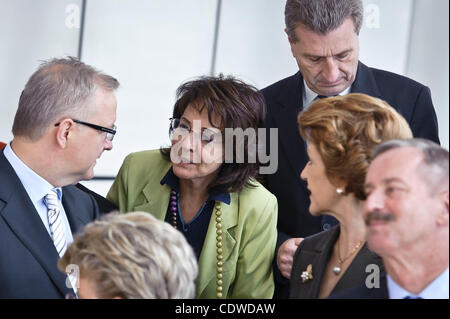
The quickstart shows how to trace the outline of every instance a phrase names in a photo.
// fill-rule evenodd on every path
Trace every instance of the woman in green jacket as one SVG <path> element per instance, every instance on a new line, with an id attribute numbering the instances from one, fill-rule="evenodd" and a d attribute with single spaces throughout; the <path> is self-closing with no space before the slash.
<path id="1" fill-rule="evenodd" d="M 277 204 L 276 198 L 254 179 L 258 175 L 257 144 L 258 127 L 263 127 L 265 110 L 263 97 L 255 88 L 233 78 L 203 77 L 186 83 L 179 87 L 170 125 L 171 147 L 166 149 L 138 152 L 127 156 L 107 196 L 122 212 L 135 211 L 145 211 L 171 224 L 184 234 L 196 253 L 199 266 L 199 274 L 196 281 L 196 298 L 271 298 L 274 290 L 272 264 L 276 242 Z"/>

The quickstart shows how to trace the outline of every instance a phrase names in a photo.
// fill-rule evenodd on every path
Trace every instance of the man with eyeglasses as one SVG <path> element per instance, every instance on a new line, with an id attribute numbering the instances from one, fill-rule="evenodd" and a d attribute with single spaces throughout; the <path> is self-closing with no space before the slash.
<path id="1" fill-rule="evenodd" d="M 76 270 L 68 276 L 57 269 L 57 262 L 73 239 L 73 234 L 99 216 L 98 204 L 92 196 L 74 186 L 81 180 L 91 179 L 94 175 L 93 170 L 97 160 L 105 150 L 112 150 L 115 131 L 117 101 L 114 94 L 120 83 L 111 76 L 104 74 L 72 57 L 45 61 L 29 79 L 21 95 L 12 130 L 14 138 L 0 153 L 0 298 L 62 298 L 69 293 L 76 293 Z"/>

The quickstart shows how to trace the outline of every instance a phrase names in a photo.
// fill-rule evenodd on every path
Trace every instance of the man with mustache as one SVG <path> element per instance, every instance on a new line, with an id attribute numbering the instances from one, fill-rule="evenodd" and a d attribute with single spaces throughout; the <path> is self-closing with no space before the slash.
<path id="1" fill-rule="evenodd" d="M 422 139 L 411 139 L 409 140 L 392 140 L 379 145 L 375 150 L 372 162 L 367 173 L 365 186 L 367 197 L 363 213 L 367 228 L 367 241 L 369 249 L 382 257 L 388 275 L 381 277 L 379 288 L 371 288 L 364 286 L 350 289 L 332 298 L 369 298 L 412 299 L 449 299 L 449 155 L 448 151 L 432 142 Z"/>
<path id="2" fill-rule="evenodd" d="M 362 26 L 364 9 L 361 0 L 287 0 L 285 10 L 286 32 L 292 53 L 299 67 L 299 72 L 262 90 L 267 104 L 266 128 L 278 128 L 278 141 L 271 141 L 267 143 L 278 143 L 278 170 L 273 174 L 266 176 L 265 187 L 277 197 L 279 208 L 278 222 L 277 263 L 280 272 L 275 271 L 276 285 L 275 298 L 287 297 L 287 281 L 283 277 L 290 278 L 294 253 L 303 238 L 327 229 L 337 222 L 329 216 L 315 217 L 308 212 L 309 196 L 305 182 L 301 180 L 300 173 L 308 161 L 304 142 L 300 136 L 296 122 L 297 114 L 308 107 L 314 100 L 325 97 L 355 93 L 363 93 L 385 100 L 404 116 L 408 122 L 415 137 L 426 138 L 439 143 L 437 120 L 429 88 L 408 78 L 385 71 L 368 67 L 359 61 L 359 33 Z"/>

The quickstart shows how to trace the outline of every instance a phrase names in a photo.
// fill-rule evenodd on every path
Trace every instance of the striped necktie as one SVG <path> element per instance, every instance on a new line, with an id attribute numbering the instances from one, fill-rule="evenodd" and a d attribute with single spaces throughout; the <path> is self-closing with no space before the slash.
<path id="1" fill-rule="evenodd" d="M 62 214 L 60 209 L 58 197 L 55 188 L 45 196 L 44 201 L 48 209 L 48 218 L 49 226 L 51 233 L 54 245 L 60 257 L 63 256 L 67 248 L 65 227 L 62 220 Z M 78 280 L 76 275 L 67 273 L 68 277 L 66 280 L 66 286 L 73 289 L 77 296 Z"/>
<path id="2" fill-rule="evenodd" d="M 65 229 L 62 220 L 61 212 L 59 206 L 59 202 L 56 190 L 52 189 L 45 197 L 44 201 L 47 207 L 48 211 L 47 215 L 48 217 L 48 221 L 51 234 L 54 244 L 59 256 L 62 257 L 67 249 Z"/>

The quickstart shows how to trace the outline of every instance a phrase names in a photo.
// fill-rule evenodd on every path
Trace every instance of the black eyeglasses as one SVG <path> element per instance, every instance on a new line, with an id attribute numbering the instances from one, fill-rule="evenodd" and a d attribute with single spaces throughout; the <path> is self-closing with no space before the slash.
<path id="1" fill-rule="evenodd" d="M 81 124 L 106 133 L 106 139 L 109 141 L 113 141 L 115 135 L 117 131 L 117 127 L 114 125 L 112 129 L 101 126 L 94 124 L 78 120 L 74 119 L 71 119 L 76 123 Z M 59 126 L 60 124 L 61 123 L 56 123 L 55 126 Z"/>

